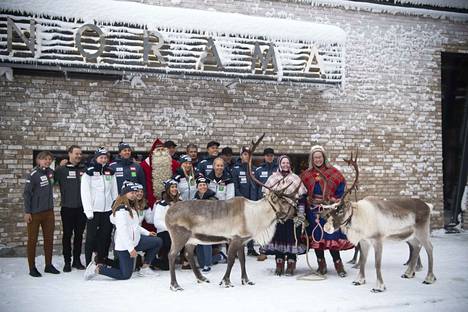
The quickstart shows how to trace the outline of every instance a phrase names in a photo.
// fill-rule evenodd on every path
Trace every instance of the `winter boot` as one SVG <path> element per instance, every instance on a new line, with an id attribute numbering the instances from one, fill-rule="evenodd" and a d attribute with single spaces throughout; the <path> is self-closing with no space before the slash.
<path id="1" fill-rule="evenodd" d="M 85 270 L 86 268 L 81 262 L 80 258 L 79 257 L 75 257 L 77 258 L 74 258 L 71 266 L 72 268 L 76 268 L 78 270 Z"/>
<path id="2" fill-rule="evenodd" d="M 282 276 L 284 272 L 284 265 L 285 267 L 284 259 L 280 258 L 277 258 L 276 261 L 276 266 L 275 275 Z"/>
<path id="3" fill-rule="evenodd" d="M 347 275 L 346 270 L 345 272 L 343 264 L 340 258 L 339 260 L 335 261 L 334 264 L 336 271 L 340 277 L 346 277 Z"/>
<path id="4" fill-rule="evenodd" d="M 30 270 L 29 275 L 33 277 L 40 277 L 42 276 L 39 271 L 38 271 L 36 267 L 32 267 Z"/>
<path id="5" fill-rule="evenodd" d="M 296 260 L 292 259 L 288 259 L 287 263 L 287 267 L 285 275 L 288 276 L 293 276 L 296 268 Z"/>
<path id="6" fill-rule="evenodd" d="M 71 272 L 71 263 L 69 262 L 65 262 L 63 270 L 63 272 Z"/>
<path id="7" fill-rule="evenodd" d="M 60 274 L 60 272 L 51 264 L 47 265 L 46 266 L 44 272 L 54 274 Z"/>
<path id="8" fill-rule="evenodd" d="M 318 263 L 318 267 L 317 272 L 318 273 L 322 275 L 328 274 L 327 273 L 327 267 L 326 263 L 325 258 L 317 258 Z"/>

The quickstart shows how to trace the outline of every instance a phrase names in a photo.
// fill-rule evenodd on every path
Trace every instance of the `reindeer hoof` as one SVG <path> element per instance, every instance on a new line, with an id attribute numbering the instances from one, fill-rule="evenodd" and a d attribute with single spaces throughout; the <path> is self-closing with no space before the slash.
<path id="1" fill-rule="evenodd" d="M 426 277 L 426 278 L 423 282 L 423 284 L 429 285 L 434 283 L 436 281 L 436 277 L 434 276 L 430 277 Z"/>
<path id="2" fill-rule="evenodd" d="M 354 269 L 358 269 L 360 267 L 359 263 L 357 263 L 353 265 L 352 268 Z"/>
<path id="3" fill-rule="evenodd" d="M 178 291 L 183 291 L 183 288 L 178 285 L 171 285 L 170 288 L 170 290 L 175 292 Z"/>
<path id="4" fill-rule="evenodd" d="M 243 279 L 241 280 L 242 284 L 243 285 L 255 285 L 255 283 L 247 279 Z"/>
<path id="5" fill-rule="evenodd" d="M 412 274 L 408 274 L 406 273 L 401 276 L 403 278 L 404 278 L 408 279 L 413 278 L 415 277 L 415 273 L 413 272 Z"/>
<path id="6" fill-rule="evenodd" d="M 227 288 L 231 288 L 235 286 L 229 281 L 222 280 L 219 284 L 221 287 Z"/>
<path id="7" fill-rule="evenodd" d="M 346 263 L 350 264 L 356 264 L 356 260 L 355 259 L 352 259 Z"/>
<path id="8" fill-rule="evenodd" d="M 197 281 L 199 283 L 210 283 L 210 281 L 205 277 L 201 277 L 203 278 L 198 278 Z"/>
<path id="9" fill-rule="evenodd" d="M 385 291 L 387 289 L 384 287 L 382 288 L 374 288 L 370 291 L 373 293 L 380 293 Z"/>
<path id="10" fill-rule="evenodd" d="M 364 285 L 365 283 L 365 281 L 353 281 L 352 284 L 356 286 Z"/>

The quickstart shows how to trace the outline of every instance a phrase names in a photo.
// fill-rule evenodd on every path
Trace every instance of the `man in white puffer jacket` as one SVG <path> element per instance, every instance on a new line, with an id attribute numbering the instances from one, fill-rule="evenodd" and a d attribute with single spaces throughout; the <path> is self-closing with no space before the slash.
<path id="1" fill-rule="evenodd" d="M 92 261 L 88 267 L 85 274 L 85 279 L 90 279 L 97 274 L 103 275 L 120 280 L 125 280 L 130 278 L 133 272 L 134 259 L 137 255 L 137 251 L 145 251 L 144 263 L 140 272 L 144 274 L 149 271 L 149 265 L 155 257 L 162 244 L 162 240 L 156 236 L 156 232 L 150 232 L 140 226 L 139 221 L 138 213 L 131 204 L 136 200 L 138 185 L 132 182 L 124 181 L 121 193 L 113 205 L 110 220 L 116 227 L 114 240 L 115 244 L 114 248 L 119 258 L 119 268 L 108 267 L 104 264 L 99 264 L 95 265 Z"/>
<path id="2" fill-rule="evenodd" d="M 87 218 L 85 250 L 86 266 L 92 261 L 92 255 L 93 251 L 97 251 L 97 263 L 104 263 L 106 262 L 111 241 L 112 226 L 109 219 L 112 209 L 112 205 L 118 194 L 117 184 L 113 169 L 108 167 L 108 159 L 107 150 L 101 147 L 97 149 L 90 166 L 82 176 L 81 185 L 81 196 L 84 212 Z"/>

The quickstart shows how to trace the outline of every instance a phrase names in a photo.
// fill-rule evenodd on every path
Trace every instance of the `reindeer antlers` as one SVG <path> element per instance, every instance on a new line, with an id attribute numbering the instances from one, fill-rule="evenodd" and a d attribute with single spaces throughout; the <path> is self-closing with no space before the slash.
<path id="1" fill-rule="evenodd" d="M 261 137 L 256 141 L 258 142 L 254 142 L 253 139 L 251 143 L 252 143 L 251 153 L 253 154 L 253 153 L 259 144 L 263 139 L 265 135 L 265 132 L 264 132 Z"/>
<path id="2" fill-rule="evenodd" d="M 250 155 L 248 164 L 248 168 L 249 174 L 252 180 L 259 185 L 264 187 L 270 190 L 272 190 L 272 188 L 259 181 L 252 173 L 252 156 L 255 150 L 265 136 L 265 134 L 264 132 L 257 141 L 258 142 L 254 142 L 252 139 L 252 146 L 250 151 Z"/>
<path id="3" fill-rule="evenodd" d="M 343 159 L 348 165 L 353 167 L 355 171 L 355 179 L 352 185 L 349 189 L 347 189 L 342 198 L 345 198 L 353 189 L 356 190 L 358 189 L 358 187 L 359 171 L 357 163 L 358 155 L 358 149 L 356 149 L 356 153 L 354 159 L 353 156 L 353 152 L 351 152 L 351 156 L 349 159 L 343 158 Z"/>

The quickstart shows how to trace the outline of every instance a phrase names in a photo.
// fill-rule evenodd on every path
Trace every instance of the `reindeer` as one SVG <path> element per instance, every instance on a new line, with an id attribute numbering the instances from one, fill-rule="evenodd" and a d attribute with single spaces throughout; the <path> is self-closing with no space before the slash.
<path id="1" fill-rule="evenodd" d="M 385 200 L 370 196 L 356 202 L 351 202 L 347 197 L 356 187 L 359 175 L 357 163 L 357 154 L 353 160 L 353 153 L 350 159 L 344 159 L 355 171 L 355 180 L 351 188 L 347 189 L 340 202 L 329 205 L 324 205 L 323 217 L 328 220 L 323 229 L 328 233 L 332 233 L 340 227 L 354 245 L 360 243 L 361 255 L 359 262 L 360 268 L 357 280 L 353 281 L 353 285 L 365 285 L 365 266 L 370 245 L 374 246 L 375 256 L 375 265 L 377 277 L 377 286 L 371 290 L 375 292 L 383 292 L 386 288 L 382 279 L 381 266 L 383 240 L 387 239 L 396 240 L 406 240 L 411 247 L 410 259 L 408 267 L 402 278 L 413 278 L 415 274 L 415 269 L 421 246 L 424 246 L 428 256 L 428 272 L 423 284 L 433 284 L 436 279 L 433 273 L 433 247 L 430 240 L 430 217 L 431 209 L 430 205 L 418 199 Z"/>
<path id="2" fill-rule="evenodd" d="M 209 200 L 196 200 L 176 202 L 167 210 L 165 220 L 172 242 L 171 249 L 168 255 L 171 279 L 170 289 L 174 291 L 183 290 L 177 282 L 175 272 L 175 260 L 176 256 L 184 246 L 187 257 L 198 283 L 209 283 L 208 279 L 201 274 L 194 261 L 194 249 L 197 244 L 208 244 L 229 243 L 227 268 L 220 285 L 226 287 L 233 287 L 229 276 L 237 254 L 241 267 L 241 279 L 242 285 L 255 285 L 247 276 L 245 265 L 245 255 L 243 245 L 253 238 L 262 245 L 268 243 L 274 235 L 277 222 L 282 222 L 294 216 L 296 209 L 295 198 L 300 186 L 291 193 L 286 195 L 285 191 L 290 185 L 280 190 L 275 190 L 271 187 L 266 186 L 255 178 L 252 174 L 251 166 L 252 157 L 250 157 L 249 164 L 250 177 L 257 183 L 268 188 L 270 192 L 263 198 L 257 201 L 252 201 L 242 197 L 236 197 L 232 199 L 215 201 Z M 265 133 L 254 144 L 252 140 L 251 156 L 263 138 Z"/>

